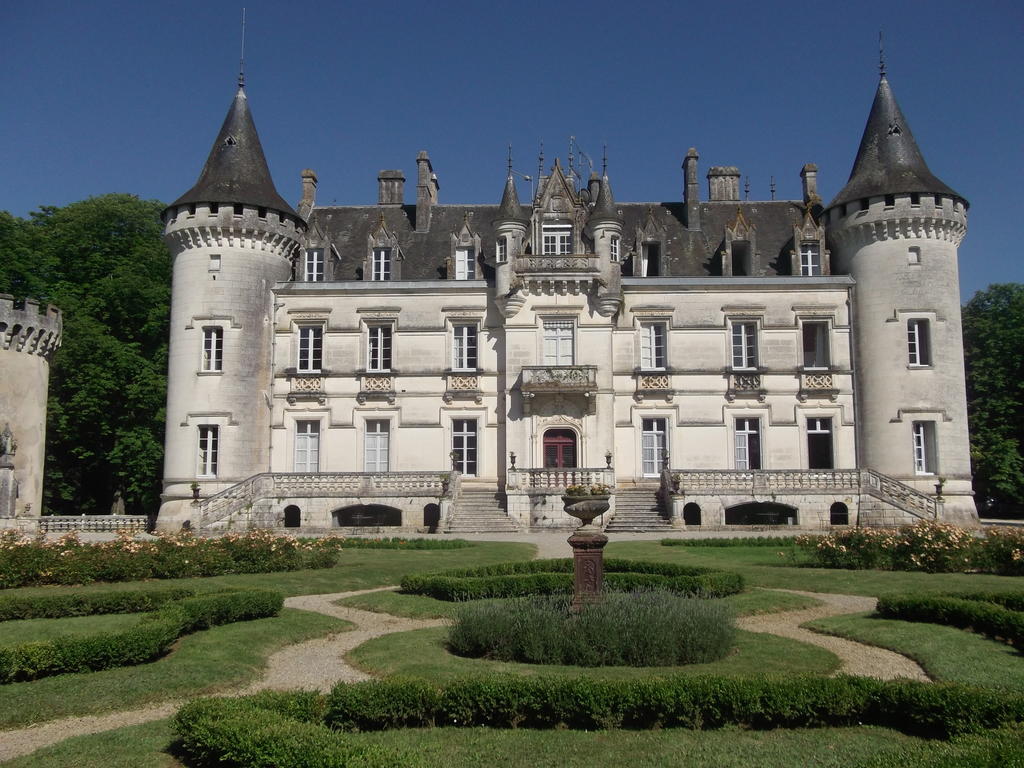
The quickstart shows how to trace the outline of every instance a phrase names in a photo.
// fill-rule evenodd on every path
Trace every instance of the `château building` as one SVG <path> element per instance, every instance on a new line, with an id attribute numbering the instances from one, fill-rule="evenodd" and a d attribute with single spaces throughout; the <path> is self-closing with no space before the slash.
<path id="1" fill-rule="evenodd" d="M 900 523 L 933 518 L 977 524 L 971 488 L 956 250 L 966 231 L 967 201 L 930 171 L 883 74 L 848 183 L 829 204 L 819 198 L 817 166 L 803 165 L 801 200 L 750 200 L 740 194 L 740 170 L 731 166 L 709 167 L 705 197 L 697 151 L 684 153 L 679 202 L 616 201 L 608 173 L 586 175 L 555 159 L 524 204 L 511 169 L 485 205 L 445 205 L 428 152 L 416 156 L 415 194 L 406 195 L 403 170 L 380 171 L 376 205 L 334 206 L 316 202 L 317 175 L 306 169 L 296 208 L 277 194 L 241 84 L 197 182 L 165 210 L 165 237 L 174 258 L 164 494 L 158 525 L 165 528 L 332 527 L 518 531 L 568 525 L 559 496 L 569 484 L 614 486 L 614 506 L 603 522 L 611 529 L 793 525 L 803 529 Z"/>

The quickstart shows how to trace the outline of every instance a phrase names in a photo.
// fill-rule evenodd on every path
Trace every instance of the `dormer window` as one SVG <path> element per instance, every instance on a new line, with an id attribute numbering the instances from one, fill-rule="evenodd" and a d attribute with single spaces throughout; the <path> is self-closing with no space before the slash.
<path id="1" fill-rule="evenodd" d="M 572 243 L 572 226 L 567 224 L 563 225 L 544 225 L 542 228 L 542 255 L 560 255 L 571 254 L 573 250 Z"/>
<path id="2" fill-rule="evenodd" d="M 732 242 L 732 274 L 736 276 L 751 276 L 753 272 L 752 256 L 750 242 L 743 240 L 738 240 Z"/>
<path id="3" fill-rule="evenodd" d="M 455 254 L 455 280 L 471 280 L 476 279 L 476 267 L 475 252 L 470 248 L 457 248 Z"/>
<path id="4" fill-rule="evenodd" d="M 810 241 L 801 242 L 800 251 L 800 274 L 803 276 L 818 276 L 822 275 L 820 242 Z"/>
<path id="5" fill-rule="evenodd" d="M 392 249 L 385 247 L 373 249 L 372 261 L 371 280 L 376 281 L 386 281 L 391 279 L 392 267 Z"/>
<path id="6" fill-rule="evenodd" d="M 649 277 L 658 276 L 662 274 L 661 254 L 661 244 L 656 242 L 644 242 L 641 247 L 640 276 Z"/>
<path id="7" fill-rule="evenodd" d="M 324 280 L 324 253 L 323 249 L 318 248 L 316 249 L 306 249 L 303 264 L 303 280 L 306 282 L 318 282 Z"/>

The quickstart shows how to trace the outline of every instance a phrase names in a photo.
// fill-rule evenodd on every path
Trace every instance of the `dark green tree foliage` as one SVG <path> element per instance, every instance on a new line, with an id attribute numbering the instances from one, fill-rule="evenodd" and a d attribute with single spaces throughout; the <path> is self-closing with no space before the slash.
<path id="1" fill-rule="evenodd" d="M 170 286 L 170 256 L 161 239 L 163 203 L 118 194 L 92 198 L 63 207 L 43 207 L 26 221 L 0 211 L 0 291 L 38 298 L 58 305 L 64 312 L 63 344 L 51 366 L 47 435 L 48 444 L 44 506 L 53 514 L 109 513 L 116 490 L 121 492 L 128 513 L 154 513 L 157 509 L 162 463 Z"/>
<path id="2" fill-rule="evenodd" d="M 976 294 L 963 308 L 963 321 L 972 460 L 976 493 L 979 499 L 1018 504 L 1024 502 L 1024 366 L 1024 284 L 996 284 Z"/>

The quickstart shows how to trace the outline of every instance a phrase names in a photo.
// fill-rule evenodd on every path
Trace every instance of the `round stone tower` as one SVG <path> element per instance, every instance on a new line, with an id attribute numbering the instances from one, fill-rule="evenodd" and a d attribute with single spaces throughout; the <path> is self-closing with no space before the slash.
<path id="1" fill-rule="evenodd" d="M 498 307 L 505 317 L 514 316 L 522 307 L 525 301 L 524 297 L 518 293 L 515 274 L 515 260 L 526 248 L 529 226 L 529 217 L 525 214 L 519 201 L 510 161 L 508 173 L 502 199 L 496 216 L 492 223 L 495 232 L 496 244 L 496 277 L 495 294 Z"/>
<path id="2" fill-rule="evenodd" d="M 204 498 L 269 468 L 273 324 L 273 284 L 291 279 L 292 261 L 300 249 L 306 223 L 276 191 L 249 109 L 244 88 L 241 83 L 197 183 L 164 211 L 165 239 L 173 257 L 173 270 L 163 502 L 158 520 L 160 528 L 176 528 L 192 516 L 193 491 L 196 484 Z"/>
<path id="3" fill-rule="evenodd" d="M 17 303 L 11 295 L 0 294 L 0 389 L 0 528 L 10 524 L 10 518 L 38 516 L 41 512 L 44 462 L 48 383 L 50 362 L 62 339 L 62 318 L 60 310 L 50 304 L 41 312 L 39 303 L 31 300 Z"/>
<path id="4" fill-rule="evenodd" d="M 972 494 L 957 259 L 959 245 L 966 232 L 968 202 L 929 170 L 883 72 L 848 183 L 825 210 L 834 271 L 850 273 L 856 280 L 853 302 L 859 465 L 886 474 L 944 502 L 938 507 L 944 520 L 975 526 L 978 521 Z"/>

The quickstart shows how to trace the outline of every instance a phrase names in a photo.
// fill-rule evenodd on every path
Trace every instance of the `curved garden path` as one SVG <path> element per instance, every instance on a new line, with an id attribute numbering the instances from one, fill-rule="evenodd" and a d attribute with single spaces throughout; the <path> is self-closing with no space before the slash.
<path id="1" fill-rule="evenodd" d="M 336 605 L 341 598 L 398 588 L 384 587 L 338 593 L 290 597 L 285 600 L 286 607 L 318 612 L 349 621 L 355 625 L 351 630 L 291 645 L 272 654 L 261 679 L 228 695 L 244 695 L 262 690 L 302 688 L 327 691 L 339 681 L 351 682 L 369 679 L 368 675 L 348 664 L 344 657 L 351 649 L 382 635 L 441 625 L 443 620 L 408 619 Z M 916 663 L 896 653 L 844 639 L 815 633 L 799 626 L 804 622 L 836 615 L 873 611 L 875 598 L 836 594 L 780 590 L 811 597 L 822 603 L 812 608 L 739 618 L 736 625 L 743 630 L 774 634 L 826 648 L 841 659 L 840 673 L 890 679 L 900 677 L 929 680 Z M 15 730 L 0 731 L 0 763 L 75 736 L 91 734 L 170 717 L 185 701 L 176 700 L 145 708 L 92 716 L 83 716 L 51 721 Z M 540 556 L 558 556 L 541 551 Z"/>

